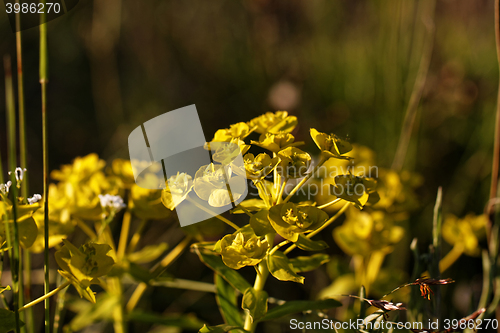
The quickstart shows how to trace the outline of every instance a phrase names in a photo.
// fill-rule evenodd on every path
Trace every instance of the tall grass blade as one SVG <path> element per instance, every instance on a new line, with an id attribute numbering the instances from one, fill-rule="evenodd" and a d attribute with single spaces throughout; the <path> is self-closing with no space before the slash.
<path id="1" fill-rule="evenodd" d="M 42 114 L 43 140 L 43 181 L 44 217 L 44 293 L 46 294 L 50 292 L 49 259 L 49 204 L 48 197 L 49 193 L 48 184 L 48 176 L 49 172 L 48 167 L 48 140 L 47 117 L 47 95 L 48 71 L 47 26 L 45 22 L 45 14 L 41 14 L 40 37 L 40 48 L 39 77 L 41 86 L 42 100 Z M 50 301 L 47 297 L 44 302 L 45 310 L 45 332 L 50 333 Z"/>
<path id="2" fill-rule="evenodd" d="M 5 56 L 4 61 L 6 96 L 7 121 L 8 129 L 8 157 L 9 165 L 11 170 L 10 177 L 12 184 L 10 188 L 10 193 L 12 198 L 13 208 L 13 229 L 14 239 L 10 241 L 12 245 L 11 256 L 11 269 L 13 289 L 13 302 L 16 324 L 16 332 L 20 332 L 19 307 L 19 258 L 20 254 L 19 249 L 19 236 L 17 222 L 17 201 L 18 191 L 15 172 L 17 166 L 16 145 L 16 120 L 14 94 L 12 79 L 11 60 L 9 56 Z M 10 231 L 8 228 L 9 223 L 6 223 L 8 235 Z"/>

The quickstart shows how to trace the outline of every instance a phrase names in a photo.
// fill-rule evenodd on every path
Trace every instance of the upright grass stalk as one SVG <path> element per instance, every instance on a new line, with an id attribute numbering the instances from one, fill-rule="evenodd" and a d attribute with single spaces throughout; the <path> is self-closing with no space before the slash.
<path id="1" fill-rule="evenodd" d="M 500 296 L 500 268 L 497 260 L 498 256 L 499 246 L 498 246 L 500 235 L 499 236 L 500 228 L 499 215 L 498 210 L 492 210 L 491 208 L 497 206 L 493 205 L 488 210 L 488 219 L 487 238 L 490 257 L 493 262 L 497 262 L 496 266 L 492 265 L 491 270 L 489 275 L 490 279 L 489 283 L 490 283 L 495 291 L 495 295 L 493 305 L 488 313 L 491 316 L 495 310 L 497 320 L 500 320 L 500 308 L 493 310 L 495 301 L 498 304 Z M 500 83 L 498 89 L 496 115 L 494 141 L 494 145 L 491 180 L 490 193 L 490 202 L 493 202 L 498 195 L 499 189 L 498 190 L 500 155 Z M 495 0 L 495 32 L 496 42 L 497 60 L 500 73 L 500 0 Z M 492 213 L 496 211 L 496 215 Z"/>
<path id="2" fill-rule="evenodd" d="M 424 49 L 421 57 L 417 74 L 411 94 L 408 104 L 398 144 L 392 166 L 392 170 L 399 171 L 402 169 L 405 159 L 418 110 L 418 106 L 422 96 L 431 60 L 434 42 L 434 33 L 435 29 L 434 24 L 435 4 L 435 0 L 429 0 L 428 9 L 427 7 L 428 12 L 424 14 L 423 20 L 427 31 L 427 38 L 424 45 Z"/>
<path id="3" fill-rule="evenodd" d="M 20 164 L 21 169 L 27 168 L 27 151 L 25 115 L 24 81 L 23 72 L 22 49 L 22 39 L 21 30 L 20 13 L 15 13 L 16 27 L 16 51 L 17 65 L 18 103 L 19 125 Z M 23 252 L 24 264 L 19 268 L 26 273 L 20 272 L 21 281 L 24 287 L 24 294 L 20 294 L 20 306 L 22 306 L 25 301 L 29 302 L 31 298 L 31 253 L 27 250 Z M 22 330 L 31 333 L 35 332 L 33 313 L 31 308 L 24 314 L 26 324 Z M 21 195 L 24 199 L 23 200 L 25 203 L 29 195 L 29 184 L 28 182 L 29 174 L 25 172 L 23 181 L 21 185 Z M 19 4 L 19 0 L 15 1 Z"/>
<path id="4" fill-rule="evenodd" d="M 49 261 L 49 203 L 48 198 L 49 194 L 48 179 L 49 170 L 48 161 L 48 146 L 47 101 L 48 66 L 47 35 L 47 29 L 45 21 L 45 13 L 41 14 L 40 35 L 40 49 L 39 76 L 41 87 L 42 114 L 43 140 L 43 181 L 44 217 L 44 293 L 48 294 L 50 290 Z M 50 333 L 50 302 L 49 298 L 44 299 L 45 315 L 45 332 Z M 45 4 L 45 0 L 41 2 Z"/>
<path id="5" fill-rule="evenodd" d="M 12 198 L 13 208 L 13 235 L 14 233 L 11 252 L 11 271 L 14 297 L 13 298 L 13 303 L 15 315 L 16 327 L 16 332 L 20 332 L 19 307 L 20 288 L 22 293 L 22 288 L 19 284 L 19 254 L 19 235 L 17 223 L 17 201 L 18 191 L 15 171 L 17 162 L 16 155 L 16 125 L 15 106 L 11 66 L 11 60 L 9 56 L 5 56 L 4 59 L 6 95 L 7 120 L 8 128 L 8 157 L 10 169 L 11 169 L 10 176 L 12 183 L 10 190 Z M 8 231 L 8 223 L 6 223 L 7 229 L 6 227 L 7 235 L 11 234 L 9 229 Z"/>

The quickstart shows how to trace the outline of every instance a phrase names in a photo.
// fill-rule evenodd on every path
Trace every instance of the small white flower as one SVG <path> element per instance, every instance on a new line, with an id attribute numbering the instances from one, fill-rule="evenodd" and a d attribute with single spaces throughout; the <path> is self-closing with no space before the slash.
<path id="1" fill-rule="evenodd" d="M 102 207 L 104 208 L 108 208 L 108 207 L 116 211 L 118 211 L 126 207 L 121 197 L 117 195 L 115 196 L 109 195 L 111 194 L 107 194 L 105 195 L 99 195 L 100 202 Z"/>
<path id="2" fill-rule="evenodd" d="M 24 172 L 28 171 L 27 170 L 26 168 L 23 169 L 19 167 L 18 167 L 15 169 L 15 173 L 16 179 L 18 182 L 22 181 L 24 176 Z"/>
<path id="3" fill-rule="evenodd" d="M 0 191 L 3 195 L 7 195 L 9 192 L 10 186 L 13 184 L 11 183 L 13 182 L 9 181 L 8 180 L 6 184 L 0 184 Z"/>
<path id="4" fill-rule="evenodd" d="M 35 203 L 36 203 L 42 199 L 42 196 L 39 194 L 34 194 L 32 198 L 28 198 L 27 200 L 30 205 L 34 204 Z"/>

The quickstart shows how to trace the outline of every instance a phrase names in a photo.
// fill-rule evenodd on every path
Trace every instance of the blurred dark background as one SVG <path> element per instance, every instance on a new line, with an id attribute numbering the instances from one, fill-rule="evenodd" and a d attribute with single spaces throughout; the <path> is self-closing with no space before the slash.
<path id="1" fill-rule="evenodd" d="M 432 209 L 438 185 L 444 187 L 444 210 L 461 216 L 470 211 L 480 214 L 488 198 L 498 74 L 495 49 L 493 0 L 438 0 L 434 11 L 432 1 L 400 0 L 367 1 L 289 0 L 162 1 L 106 0 L 81 0 L 77 7 L 62 17 L 48 23 L 50 81 L 48 87 L 50 166 L 54 169 L 78 156 L 95 152 L 108 161 L 116 157 L 128 158 L 127 138 L 131 130 L 153 117 L 186 105 L 196 104 L 207 139 L 211 138 L 216 130 L 240 121 L 246 121 L 267 111 L 286 110 L 299 118 L 299 127 L 294 133 L 312 151 L 316 151 L 309 135 L 309 128 L 314 127 L 323 132 L 332 132 L 375 150 L 379 167 L 390 167 L 394 157 L 405 113 L 422 57 L 431 38 L 432 56 L 404 167 L 423 176 L 423 186 L 418 190 L 421 204 L 410 220 L 414 234 L 422 239 L 422 245 L 430 239 Z M 41 193 L 41 165 L 42 161 L 40 95 L 38 80 L 38 28 L 23 31 L 24 65 L 29 161 L 33 193 Z M 15 37 L 10 28 L 6 14 L 0 13 L 0 53 L 15 56 Z M 463 258 L 461 263 L 470 265 L 471 271 L 462 274 L 480 280 L 480 259 Z M 1 153 L 5 162 L 5 108 L 2 96 L 0 105 Z M 456 266 L 450 274 L 460 274 Z M 5 88 L 1 79 L 0 92 Z"/>

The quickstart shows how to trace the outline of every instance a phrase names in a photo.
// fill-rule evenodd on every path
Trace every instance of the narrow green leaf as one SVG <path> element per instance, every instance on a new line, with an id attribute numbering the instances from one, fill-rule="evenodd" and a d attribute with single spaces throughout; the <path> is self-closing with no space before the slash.
<path id="1" fill-rule="evenodd" d="M 237 330 L 241 332 L 248 332 L 242 329 L 244 328 L 242 328 L 237 326 L 233 326 L 224 324 L 215 326 L 210 326 L 204 325 L 199 331 L 199 333 L 211 333 L 209 332 L 216 333 L 224 333 L 228 332 L 232 330 Z"/>
<path id="2" fill-rule="evenodd" d="M 155 260 L 160 256 L 166 251 L 168 247 L 168 243 L 161 243 L 159 244 L 147 246 L 140 250 L 127 256 L 127 259 L 131 262 L 138 264 L 148 263 Z"/>
<path id="3" fill-rule="evenodd" d="M 327 263 L 331 258 L 326 254 L 320 253 L 322 254 L 315 254 L 311 256 L 300 256 L 289 260 L 291 265 L 292 265 L 295 272 L 305 272 L 314 270 L 323 264 Z"/>
<path id="4" fill-rule="evenodd" d="M 197 251 L 200 258 L 204 263 L 222 277 L 237 290 L 244 294 L 245 290 L 249 288 L 250 284 L 236 271 L 226 266 L 223 262 L 220 256 L 213 255 L 209 255 L 205 254 L 200 251 Z"/>
<path id="5" fill-rule="evenodd" d="M 128 315 L 128 320 L 132 321 L 148 323 L 157 324 L 159 325 L 176 327 L 189 330 L 195 330 L 200 328 L 204 324 L 200 320 L 193 316 L 189 315 L 171 315 L 167 316 L 160 314 L 148 313 L 140 311 L 134 311 Z"/>
<path id="6" fill-rule="evenodd" d="M 11 311 L 4 309 L 0 309 L 0 333 L 6 333 L 16 329 L 15 313 Z M 24 327 L 24 325 L 23 321 L 19 324 Z"/>
<path id="7" fill-rule="evenodd" d="M 257 213 L 253 215 L 250 219 L 250 225 L 254 231 L 257 236 L 265 236 L 265 235 L 270 233 L 274 233 L 275 231 L 271 225 L 268 218 L 268 210 L 266 209 L 262 209 Z"/>
<path id="8" fill-rule="evenodd" d="M 284 316 L 300 312 L 314 310 L 324 310 L 332 308 L 341 306 L 342 304 L 338 301 L 334 299 L 323 299 L 325 300 L 311 301 L 307 301 L 303 300 L 299 301 L 289 301 L 282 305 L 280 305 L 269 310 L 266 315 L 261 321 L 273 320 Z"/>
<path id="9" fill-rule="evenodd" d="M 266 291 L 262 290 L 256 290 L 251 287 L 246 290 L 242 301 L 242 307 L 248 314 L 249 312 L 252 322 L 258 321 L 260 319 L 266 314 L 268 307 L 268 295 Z"/>
<path id="10" fill-rule="evenodd" d="M 272 275 L 279 280 L 284 281 L 291 281 L 299 283 L 303 283 L 304 277 L 296 274 L 293 268 L 288 259 L 284 253 L 280 251 L 276 251 L 273 255 L 267 257 L 267 262 L 269 270 Z"/>
<path id="11" fill-rule="evenodd" d="M 243 320 L 237 304 L 237 296 L 234 288 L 219 275 L 216 273 L 214 279 L 216 287 L 216 301 L 219 306 L 220 312 L 226 324 L 230 325 L 239 326 L 243 326 Z"/>
<path id="12" fill-rule="evenodd" d="M 106 320 L 111 321 L 113 317 L 113 311 L 119 304 L 119 298 L 116 296 L 104 293 L 99 295 L 97 302 L 91 303 L 79 300 L 74 302 L 68 306 L 71 310 L 77 314 L 66 327 L 72 332 L 78 331 L 96 322 Z"/>
<path id="13" fill-rule="evenodd" d="M 300 249 L 308 251 L 320 251 L 325 249 L 329 247 L 324 241 L 314 241 L 308 238 L 301 234 L 300 234 L 298 239 L 295 243 Z"/>

